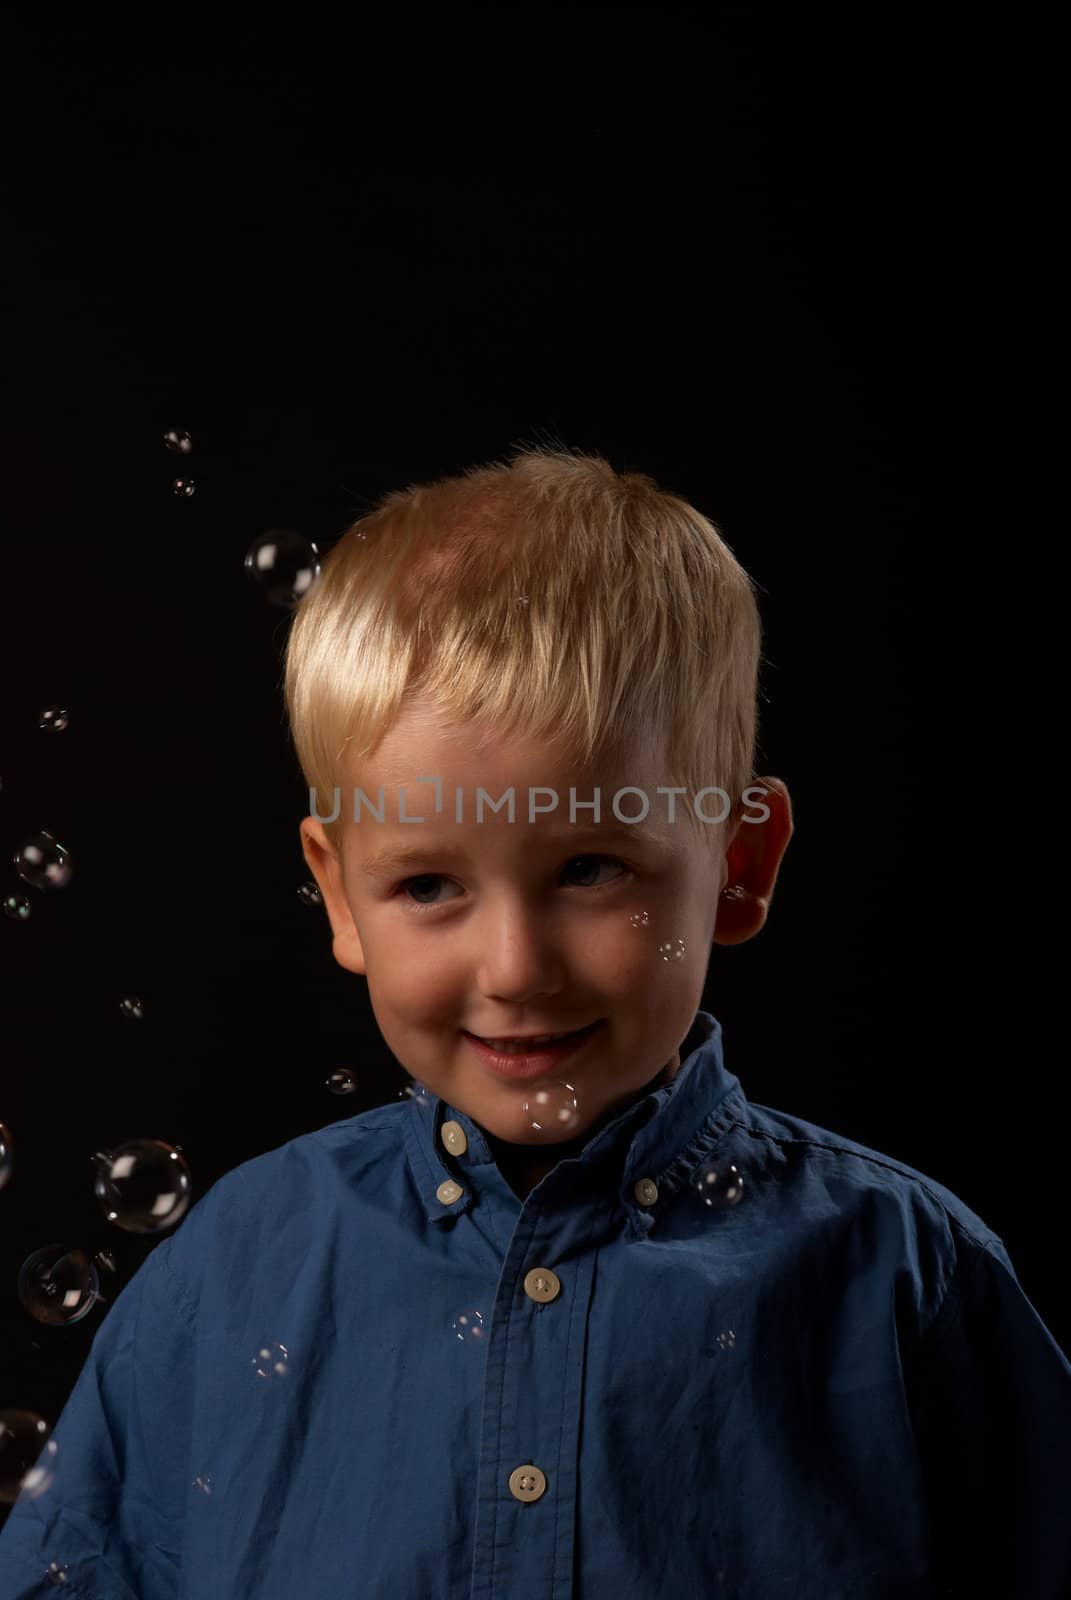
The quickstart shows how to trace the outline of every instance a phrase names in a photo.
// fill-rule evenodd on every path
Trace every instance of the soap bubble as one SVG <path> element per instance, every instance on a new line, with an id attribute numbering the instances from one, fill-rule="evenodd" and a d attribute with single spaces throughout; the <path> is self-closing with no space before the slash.
<path id="1" fill-rule="evenodd" d="M 317 883 L 311 882 L 299 887 L 297 891 L 298 896 L 306 905 L 315 906 L 323 904 L 322 895 Z"/>
<path id="2" fill-rule="evenodd" d="M 177 478 L 173 481 L 172 489 L 175 496 L 187 498 L 192 497 L 195 492 L 196 485 L 192 479 Z"/>
<path id="3" fill-rule="evenodd" d="M 743 1178 L 735 1165 L 721 1159 L 704 1163 L 693 1180 L 693 1189 L 704 1205 L 713 1209 L 735 1206 L 741 1200 L 744 1190 Z"/>
<path id="4" fill-rule="evenodd" d="M 4 899 L 4 905 L 5 913 L 13 920 L 23 922 L 29 918 L 32 912 L 32 907 L 29 898 L 20 892 L 7 894 Z"/>
<path id="5" fill-rule="evenodd" d="M 575 1088 L 563 1080 L 552 1080 L 528 1091 L 522 1103 L 522 1112 L 531 1128 L 546 1136 L 567 1132 L 576 1126 L 580 1116 Z"/>
<path id="6" fill-rule="evenodd" d="M 39 715 L 38 724 L 40 729 L 46 731 L 64 731 L 69 725 L 69 714 L 67 710 L 55 705 L 43 708 Z"/>
<path id="7" fill-rule="evenodd" d="M 189 432 L 173 430 L 169 430 L 164 436 L 164 441 L 169 449 L 185 454 L 189 454 L 192 449 L 192 441 Z"/>
<path id="8" fill-rule="evenodd" d="M 142 1001 L 137 996 L 129 996 L 121 1000 L 120 1009 L 123 1015 L 134 1020 L 143 1020 L 144 1012 Z"/>
<path id="9" fill-rule="evenodd" d="M 23 1307 L 34 1320 L 50 1326 L 70 1326 L 82 1320 L 91 1310 L 100 1296 L 98 1273 L 86 1250 L 54 1242 L 35 1251 L 22 1263 L 17 1280 L 17 1295 Z"/>
<path id="10" fill-rule="evenodd" d="M 252 1361 L 256 1376 L 269 1381 L 287 1375 L 289 1368 L 289 1358 L 287 1348 L 277 1341 L 266 1341 L 258 1350 Z"/>
<path id="11" fill-rule="evenodd" d="M 13 1170 L 13 1140 L 9 1127 L 0 1121 L 0 1189 L 2 1189 L 10 1178 Z"/>
<path id="12" fill-rule="evenodd" d="M 45 891 L 66 887 L 73 873 L 73 863 L 67 851 L 45 830 L 25 841 L 13 858 L 18 875 L 35 888 Z"/>
<path id="13" fill-rule="evenodd" d="M 248 549 L 244 561 L 245 570 L 269 602 L 280 607 L 293 608 L 304 598 L 320 575 L 319 551 L 315 545 L 294 531 L 273 529 L 259 536 Z"/>
<path id="14" fill-rule="evenodd" d="M 180 1150 L 156 1139 L 134 1139 L 121 1145 L 113 1152 L 99 1152 L 92 1157 L 97 1169 L 93 1188 L 108 1220 L 129 1232 L 144 1234 L 160 1232 L 172 1227 L 184 1216 L 190 1204 L 192 1184 L 189 1168 Z"/>
<path id="15" fill-rule="evenodd" d="M 458 1313 L 452 1321 L 452 1332 L 459 1341 L 471 1345 L 481 1343 L 485 1331 L 483 1314 L 478 1310 L 467 1309 Z"/>
<path id="16" fill-rule="evenodd" d="M 35 1412 L 17 1409 L 0 1410 L 0 1501 L 14 1505 L 21 1496 L 34 1500 L 50 1486 L 54 1476 L 57 1447 L 50 1438 L 51 1426 Z"/>
<path id="17" fill-rule="evenodd" d="M 357 1087 L 357 1080 L 351 1069 L 341 1068 L 332 1072 L 326 1081 L 326 1085 L 334 1095 L 347 1095 L 353 1093 Z"/>

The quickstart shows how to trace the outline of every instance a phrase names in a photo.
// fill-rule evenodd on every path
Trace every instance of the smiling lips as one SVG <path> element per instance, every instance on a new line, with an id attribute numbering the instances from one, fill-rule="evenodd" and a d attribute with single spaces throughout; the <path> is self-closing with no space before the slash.
<path id="1" fill-rule="evenodd" d="M 597 1026 L 597 1022 L 562 1033 L 522 1036 L 486 1037 L 473 1034 L 469 1036 L 489 1048 L 506 1055 L 527 1055 L 577 1039 L 590 1032 Z"/>
<path id="2" fill-rule="evenodd" d="M 514 1037 L 490 1038 L 479 1036 L 483 1042 L 496 1049 L 505 1049 L 522 1046 L 529 1049 L 539 1048 L 570 1036 L 574 1032 L 580 1030 L 570 1030 L 563 1033 Z"/>

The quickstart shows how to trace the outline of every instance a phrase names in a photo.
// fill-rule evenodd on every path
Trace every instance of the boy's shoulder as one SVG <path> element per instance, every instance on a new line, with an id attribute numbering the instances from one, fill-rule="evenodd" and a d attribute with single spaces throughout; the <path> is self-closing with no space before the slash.
<path id="1" fill-rule="evenodd" d="M 826 1258 L 825 1272 L 850 1291 L 866 1295 L 877 1280 L 896 1283 L 896 1295 L 910 1308 L 907 1324 L 920 1332 L 937 1324 L 940 1315 L 958 1302 L 952 1286 L 972 1283 L 985 1262 L 1002 1280 L 1016 1282 L 1015 1270 L 1002 1239 L 960 1196 L 928 1174 L 902 1160 L 791 1113 L 748 1101 L 745 1116 L 736 1122 L 742 1156 L 750 1155 L 756 1189 L 761 1189 L 766 1202 L 757 1221 L 766 1236 L 812 1260 L 815 1250 Z"/>
<path id="2" fill-rule="evenodd" d="M 244 1253 L 255 1247 L 258 1236 L 267 1247 L 286 1227 L 288 1219 L 300 1217 L 306 1226 L 335 1212 L 343 1195 L 351 1197 L 359 1180 L 378 1171 L 385 1191 L 397 1184 L 398 1160 L 408 1103 L 397 1100 L 294 1137 L 227 1170 L 197 1198 L 177 1228 L 157 1245 L 155 1253 L 185 1280 L 200 1279 L 209 1261 L 218 1273 L 221 1258 L 238 1245 Z"/>
<path id="3" fill-rule="evenodd" d="M 344 1178 L 378 1160 L 392 1160 L 396 1154 L 409 1104 L 396 1100 L 296 1136 L 229 1169 L 205 1192 L 204 1201 L 214 1196 L 218 1205 L 224 1208 L 259 1204 L 265 1200 L 285 1204 L 288 1191 L 328 1181 L 335 1175 Z"/>
<path id="4" fill-rule="evenodd" d="M 1001 1237 L 952 1190 L 927 1173 L 894 1156 L 790 1113 L 748 1100 L 745 1128 L 757 1147 L 765 1151 L 765 1170 L 780 1169 L 783 1180 L 795 1179 L 797 1185 L 822 1184 L 840 1209 L 847 1212 L 883 1204 L 901 1214 L 910 1213 L 916 1226 L 928 1224 L 948 1234 L 950 1245 L 958 1240 L 981 1250 L 1002 1249 Z"/>

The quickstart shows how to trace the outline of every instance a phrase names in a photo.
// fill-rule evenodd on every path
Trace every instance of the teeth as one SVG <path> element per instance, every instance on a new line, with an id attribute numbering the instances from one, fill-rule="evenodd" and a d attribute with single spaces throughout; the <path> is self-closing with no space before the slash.
<path id="1" fill-rule="evenodd" d="M 565 1037 L 565 1035 L 539 1036 L 520 1042 L 511 1043 L 503 1040 L 487 1039 L 483 1041 L 488 1046 L 504 1053 L 515 1054 L 529 1053 L 534 1049 Z"/>

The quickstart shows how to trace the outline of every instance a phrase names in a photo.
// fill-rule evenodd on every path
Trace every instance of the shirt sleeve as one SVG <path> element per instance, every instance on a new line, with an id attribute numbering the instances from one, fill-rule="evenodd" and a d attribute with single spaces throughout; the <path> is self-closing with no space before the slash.
<path id="1" fill-rule="evenodd" d="M 59 1591 L 75 1600 L 171 1600 L 178 1594 L 182 1521 L 187 1474 L 191 1406 L 194 1310 L 166 1264 L 172 1240 L 157 1244 L 105 1314 L 70 1395 L 50 1436 L 56 1446 L 51 1479 L 36 1498 L 19 1497 L 0 1532 L 0 1595 L 5 1600 L 52 1600 Z"/>
<path id="2" fill-rule="evenodd" d="M 924 1336 L 905 1377 L 930 1511 L 930 1555 L 936 1596 L 983 1594 L 1018 1600 L 1058 1600 L 1071 1594 L 1071 1366 L 1021 1287 L 1001 1240 L 983 1247 L 961 1233 L 957 1262 L 940 1312 Z"/>

